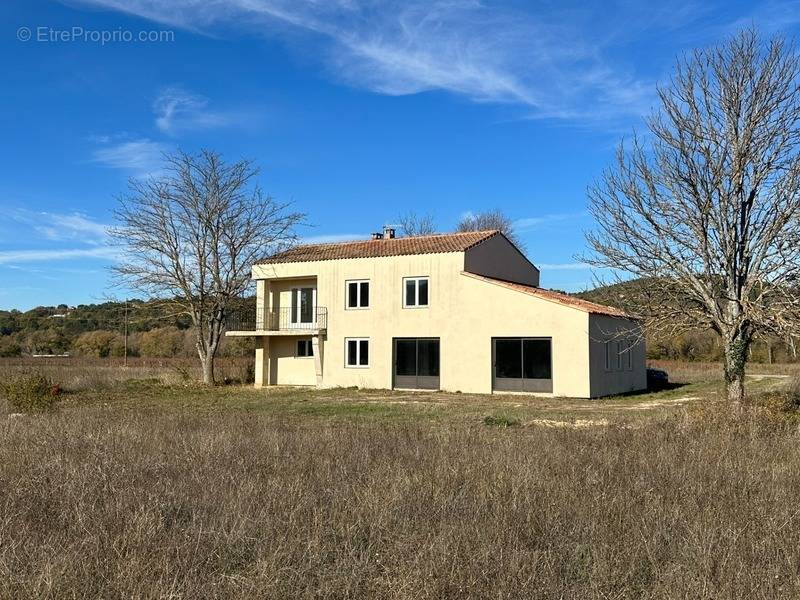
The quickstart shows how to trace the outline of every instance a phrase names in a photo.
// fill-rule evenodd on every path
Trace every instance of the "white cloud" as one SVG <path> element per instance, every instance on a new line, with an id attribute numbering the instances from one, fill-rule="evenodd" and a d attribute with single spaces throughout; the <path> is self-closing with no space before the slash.
<path id="1" fill-rule="evenodd" d="M 156 175 L 163 167 L 163 153 L 169 149 L 166 145 L 146 138 L 134 140 L 113 142 L 101 145 L 92 152 L 92 161 L 109 167 L 124 170 L 136 176 Z"/>
<path id="2" fill-rule="evenodd" d="M 114 260 L 118 257 L 119 251 L 115 248 L 104 246 L 105 247 L 61 249 L 44 249 L 22 250 L 0 251 L 0 264 L 65 260 L 80 258 L 90 258 Z"/>
<path id="3" fill-rule="evenodd" d="M 182 132 L 222 127 L 231 125 L 241 120 L 242 115 L 238 115 L 232 112 L 224 112 L 214 111 L 209 108 L 209 100 L 203 96 L 191 93 L 177 86 L 173 86 L 163 89 L 155 101 L 153 107 L 156 117 L 156 125 L 163 132 L 169 135 L 176 135 Z"/>
<path id="4" fill-rule="evenodd" d="M 594 6 L 551 5 L 547 10 L 521 12 L 512 7 L 488 6 L 477 0 L 383 0 L 176 0 L 167 3 L 155 0 L 83 0 L 88 4 L 114 9 L 162 23 L 208 33 L 220 26 L 265 35 L 305 32 L 309 40 L 321 42 L 319 55 L 335 76 L 355 86 L 391 96 L 438 90 L 459 94 L 477 102 L 503 103 L 522 107 L 522 116 L 606 124 L 646 113 L 654 97 L 654 82 L 637 75 L 617 51 L 616 61 L 607 58 L 626 43 L 634 33 L 656 27 L 667 29 L 692 19 L 697 13 L 691 0 L 665 11 L 627 4 L 616 8 L 626 14 L 619 23 L 608 18 L 609 8 L 604 2 Z M 294 42 L 295 35 L 284 38 Z"/>
<path id="5" fill-rule="evenodd" d="M 37 222 L 34 228 L 49 240 L 79 240 L 94 245 L 106 242 L 109 226 L 95 221 L 90 218 L 78 213 L 68 214 L 60 214 L 44 212 L 36 214 Z"/>

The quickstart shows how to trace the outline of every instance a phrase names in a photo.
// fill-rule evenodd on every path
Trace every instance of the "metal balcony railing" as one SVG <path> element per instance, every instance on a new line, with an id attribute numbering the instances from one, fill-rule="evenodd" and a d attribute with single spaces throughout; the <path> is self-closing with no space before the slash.
<path id="1" fill-rule="evenodd" d="M 239 309 L 229 311 L 226 316 L 226 331 L 301 331 L 323 329 L 327 329 L 327 307 L 306 308 L 294 307 L 282 307 L 277 309 Z"/>

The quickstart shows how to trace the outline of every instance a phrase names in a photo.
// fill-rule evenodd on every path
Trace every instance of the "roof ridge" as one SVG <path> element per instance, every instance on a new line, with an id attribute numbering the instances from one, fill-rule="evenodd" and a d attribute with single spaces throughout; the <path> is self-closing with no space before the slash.
<path id="1" fill-rule="evenodd" d="M 487 230 L 464 231 L 450 232 L 439 232 L 431 234 L 412 236 L 406 236 L 390 238 L 370 239 L 372 238 L 346 240 L 342 240 L 333 242 L 301 243 L 293 247 L 294 248 L 309 246 L 330 246 L 378 241 L 382 242 L 396 240 L 422 239 L 449 236 L 471 235 L 482 234 L 487 234 L 486 237 L 490 234 L 500 233 L 501 230 L 493 229 Z"/>
<path id="2" fill-rule="evenodd" d="M 479 231 L 441 233 L 420 236 L 412 236 L 396 238 L 369 239 L 310 244 L 300 244 L 259 260 L 255 264 L 262 264 L 286 262 L 315 262 L 321 260 L 328 260 L 358 258 L 375 258 L 391 256 L 464 252 L 493 237 L 502 234 L 497 230 L 483 230 Z"/>

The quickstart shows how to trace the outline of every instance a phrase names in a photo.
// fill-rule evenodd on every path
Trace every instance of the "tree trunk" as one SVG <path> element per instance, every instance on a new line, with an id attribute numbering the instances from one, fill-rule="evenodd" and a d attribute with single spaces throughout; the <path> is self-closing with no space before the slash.
<path id="1" fill-rule="evenodd" d="M 202 369 L 203 377 L 203 384 L 208 385 L 214 385 L 215 382 L 214 377 L 214 356 L 207 356 L 203 357 L 201 356 Z"/>
<path id="2" fill-rule="evenodd" d="M 725 339 L 725 353 L 724 360 L 726 395 L 729 405 L 730 411 L 735 414 L 739 414 L 743 411 L 746 399 L 744 380 L 745 380 L 745 368 L 748 346 L 747 340 L 741 337 L 737 337 L 733 339 L 729 338 Z"/>

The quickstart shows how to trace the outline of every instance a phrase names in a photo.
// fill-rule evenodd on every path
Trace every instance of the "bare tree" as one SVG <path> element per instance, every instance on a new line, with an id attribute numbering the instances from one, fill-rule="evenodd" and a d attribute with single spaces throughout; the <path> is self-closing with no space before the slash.
<path id="1" fill-rule="evenodd" d="M 294 227 L 302 221 L 304 216 L 264 195 L 254 180 L 259 171 L 248 159 L 227 164 L 217 152 L 204 150 L 197 154 L 178 153 L 165 156 L 167 168 L 163 177 L 129 181 L 129 193 L 121 198 L 115 214 L 119 223 L 111 234 L 124 250 L 123 261 L 114 269 L 124 283 L 150 296 L 162 298 L 179 314 L 186 314 L 192 319 L 196 332 L 196 347 L 202 366 L 204 384 L 214 384 L 214 359 L 223 334 L 226 310 L 230 302 L 245 292 L 250 282 L 250 269 L 256 259 L 284 248 L 296 241 Z"/>
<path id="2" fill-rule="evenodd" d="M 518 247 L 522 247 L 522 244 L 514 229 L 514 224 L 513 220 L 499 209 L 495 209 L 475 214 L 469 214 L 462 217 L 456 227 L 456 232 L 495 230 L 500 231 Z"/>
<path id="3" fill-rule="evenodd" d="M 402 235 L 408 237 L 430 235 L 436 233 L 435 218 L 429 213 L 420 215 L 412 211 L 401 214 L 397 219 L 398 224 Z"/>
<path id="4" fill-rule="evenodd" d="M 797 332 L 800 302 L 797 287 L 800 248 L 800 159 L 798 155 L 800 104 L 798 81 L 800 66 L 797 55 L 780 37 L 764 43 L 755 30 L 744 30 L 717 47 L 697 51 L 679 61 L 671 84 L 658 90 L 660 108 L 648 121 L 649 136 L 634 139 L 628 149 L 621 143 L 615 166 L 607 170 L 600 182 L 589 190 L 590 207 L 598 228 L 587 236 L 593 253 L 583 258 L 589 263 L 639 278 L 637 286 L 625 286 L 627 303 L 640 311 L 652 333 L 675 333 L 700 326 L 712 330 L 720 336 L 724 354 L 724 371 L 728 399 L 734 412 L 741 410 L 745 397 L 744 380 L 748 349 L 756 334 L 787 337 Z"/>

